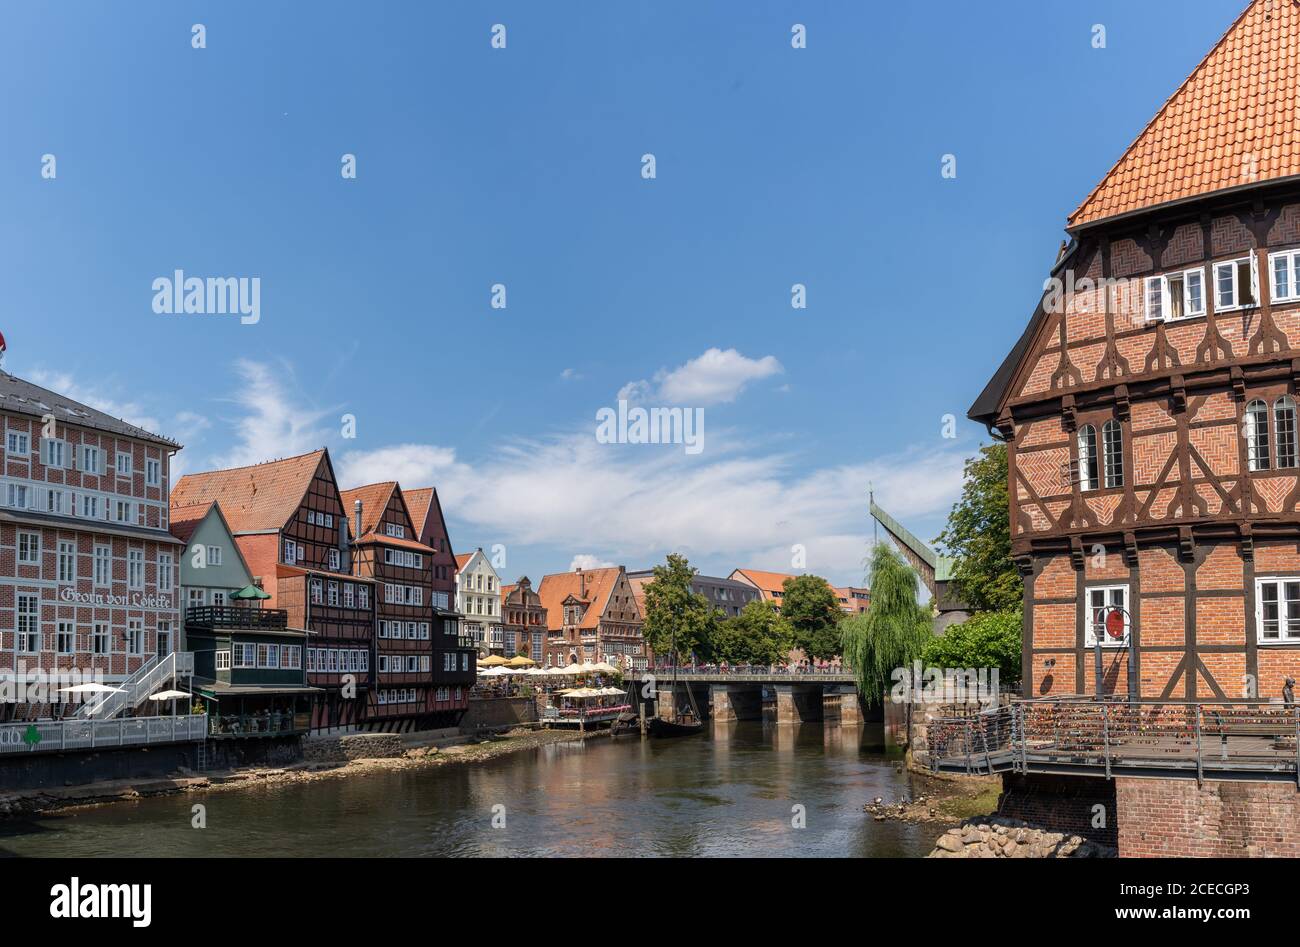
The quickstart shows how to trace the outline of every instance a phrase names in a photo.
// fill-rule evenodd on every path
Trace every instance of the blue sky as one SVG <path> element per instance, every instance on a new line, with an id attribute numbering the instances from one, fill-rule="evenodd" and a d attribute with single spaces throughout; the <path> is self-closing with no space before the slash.
<path id="1" fill-rule="evenodd" d="M 6 4 L 0 14 L 0 326 L 10 347 L 4 367 L 181 439 L 183 470 L 253 462 L 329 445 L 345 487 L 380 478 L 440 486 L 457 550 L 505 545 L 507 578 L 563 570 L 575 561 L 646 567 L 677 548 L 708 573 L 745 565 L 789 572 L 792 546 L 804 547 L 808 569 L 841 583 L 859 581 L 869 536 L 865 487 L 922 537 L 934 538 L 959 490 L 961 462 L 988 436 L 963 414 L 1024 327 L 1073 209 L 1232 21 L 1245 0 L 887 4 L 858 2 L 133 3 Z M 646 404 L 704 409 L 706 448 L 595 442 L 595 415 L 624 391 Z M 179 269 L 194 277 L 260 277 L 262 319 L 154 313 L 152 281 Z M 940 436 L 945 413 L 961 418 L 955 441 Z M 791 309 L 792 284 L 807 285 L 807 309 Z M 790 48 L 793 23 L 807 26 L 807 49 Z M 340 177 L 342 155 L 356 155 L 357 179 Z M 494 283 L 506 285 L 506 309 L 489 305 Z M 940 176 L 942 155 L 956 155 L 956 179 Z M 491 28 L 506 26 L 506 49 L 491 49 Z M 206 26 L 206 49 L 191 48 L 194 23 Z M 40 176 L 44 154 L 56 156 L 57 178 Z M 656 156 L 656 179 L 642 179 L 644 153 Z M 356 438 L 342 437 L 341 415 L 356 416 Z M 1092 48 L 1093 24 L 1105 25 L 1106 48 Z"/>

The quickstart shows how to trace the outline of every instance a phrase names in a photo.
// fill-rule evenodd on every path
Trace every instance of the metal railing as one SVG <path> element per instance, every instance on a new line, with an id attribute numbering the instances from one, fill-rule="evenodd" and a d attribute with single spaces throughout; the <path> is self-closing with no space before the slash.
<path id="1" fill-rule="evenodd" d="M 308 729 L 309 723 L 307 715 L 296 714 L 288 712 L 273 712 L 269 714 L 210 714 L 209 733 L 214 736 L 232 736 L 269 735 L 299 732 Z"/>
<path id="2" fill-rule="evenodd" d="M 119 718 L 111 720 L 82 720 L 74 718 L 56 721 L 38 721 L 0 724 L 0 755 L 9 754 L 93 749 L 125 746 L 198 741 L 205 739 L 208 729 L 208 716 L 204 714 L 154 717 Z"/>
<path id="3" fill-rule="evenodd" d="M 165 684 L 172 683 L 179 678 L 192 676 L 194 669 L 194 656 L 192 652 L 172 652 L 160 658 L 154 656 L 126 680 L 116 685 L 117 691 L 93 696 L 79 707 L 74 716 L 79 719 L 109 719 L 128 709 L 134 709 Z"/>
<path id="4" fill-rule="evenodd" d="M 259 629 L 279 629 L 286 628 L 288 623 L 287 609 L 266 609 L 243 606 L 195 606 L 186 609 L 186 626 L 196 626 Z"/>
<path id="5" fill-rule="evenodd" d="M 990 710 L 935 718 L 928 723 L 927 741 L 932 769 L 963 769 L 968 772 L 1022 771 L 1099 770 L 1109 777 L 1115 771 L 1182 770 L 1202 778 L 1207 771 L 1294 773 L 1300 781 L 1300 706 L 1264 701 L 1135 701 L 1083 697 L 1016 701 Z"/>

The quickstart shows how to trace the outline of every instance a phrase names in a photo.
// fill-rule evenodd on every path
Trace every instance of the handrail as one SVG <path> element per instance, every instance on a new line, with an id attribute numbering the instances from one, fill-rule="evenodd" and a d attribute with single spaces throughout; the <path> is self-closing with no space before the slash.
<path id="1" fill-rule="evenodd" d="M 201 741 L 206 738 L 208 727 L 208 714 L 143 717 L 124 717 L 108 720 L 64 719 L 0 724 L 0 755 L 39 752 L 57 752 L 132 745 Z"/>
<path id="2" fill-rule="evenodd" d="M 79 708 L 74 716 L 81 719 L 111 719 L 124 710 L 136 708 L 165 682 L 169 683 L 181 677 L 192 676 L 194 669 L 194 656 L 192 652 L 172 652 L 160 659 L 155 655 L 132 675 L 118 685 L 118 690 L 104 694 L 97 700 L 89 700 Z"/>
<path id="3" fill-rule="evenodd" d="M 1060 701 L 1016 700 L 1010 705 L 962 715 L 937 716 L 928 722 L 928 744 L 932 769 L 944 764 L 959 770 L 991 772 L 1000 767 L 1027 771 L 1034 766 L 1096 766 L 1109 778 L 1117 768 L 1179 768 L 1193 771 L 1200 780 L 1208 769 L 1294 772 L 1300 784 L 1300 706 L 1262 700 L 1158 701 L 1129 701 L 1122 696 L 1098 700 Z"/>

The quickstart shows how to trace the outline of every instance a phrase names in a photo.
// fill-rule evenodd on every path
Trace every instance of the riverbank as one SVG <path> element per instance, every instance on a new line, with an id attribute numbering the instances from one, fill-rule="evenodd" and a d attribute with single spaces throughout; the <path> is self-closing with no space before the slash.
<path id="1" fill-rule="evenodd" d="M 894 799 L 877 798 L 862 809 L 877 821 L 896 821 L 912 824 L 957 824 L 973 818 L 993 815 L 997 810 L 1002 787 L 1001 777 L 995 776 L 937 775 L 910 769 L 912 794 Z"/>
<path id="2" fill-rule="evenodd" d="M 583 734 L 575 731 L 518 729 L 482 742 L 462 743 L 443 747 L 411 745 L 402 756 L 321 762 L 301 762 L 279 767 L 253 767 L 212 772 L 199 775 L 184 773 L 165 779 L 119 780 L 59 788 L 0 793 L 0 818 L 22 818 L 63 810 L 90 808 L 155 796 L 243 789 L 255 786 L 334 779 L 402 769 L 422 769 L 478 763 L 551 744 L 579 741 L 597 736 L 597 732 Z"/>

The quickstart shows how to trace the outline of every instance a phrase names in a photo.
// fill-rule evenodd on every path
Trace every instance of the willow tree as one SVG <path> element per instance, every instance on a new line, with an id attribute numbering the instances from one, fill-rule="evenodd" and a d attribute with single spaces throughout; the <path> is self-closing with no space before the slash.
<path id="1" fill-rule="evenodd" d="M 855 674 L 860 692 L 867 704 L 880 703 L 892 683 L 895 669 L 907 667 L 920 656 L 925 645 L 932 638 L 931 615 L 918 602 L 919 577 L 891 547 L 879 542 L 873 550 L 869 567 L 868 582 L 871 592 L 870 604 L 866 613 L 844 619 L 840 624 L 843 657 Z"/>

